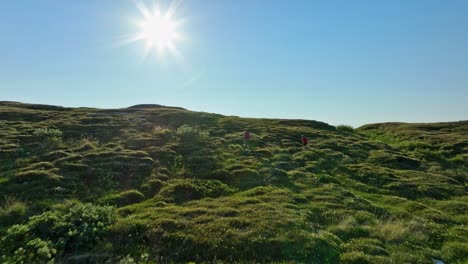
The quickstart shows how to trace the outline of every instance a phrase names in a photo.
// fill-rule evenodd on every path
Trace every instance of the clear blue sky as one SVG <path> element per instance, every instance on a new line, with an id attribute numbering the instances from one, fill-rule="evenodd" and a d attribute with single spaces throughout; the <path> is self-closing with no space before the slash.
<path id="1" fill-rule="evenodd" d="M 335 124 L 350 124 L 356 126 L 373 122 L 397 121 L 416 122 L 446 121 L 468 119 L 468 0 L 355 0 L 305 1 L 263 0 L 186 0 L 178 10 L 176 17 L 185 18 L 181 31 L 185 37 L 185 41 L 175 44 L 184 56 L 184 63 L 167 53 L 162 56 L 142 59 L 143 44 L 117 45 L 123 36 L 135 30 L 131 19 L 140 17 L 138 10 L 131 0 L 16 0 L 1 2 L 0 7 L 0 100 L 8 100 L 69 106 L 89 106 L 107 108 L 123 107 L 143 103 L 152 103 L 180 106 L 193 110 L 249 117 L 272 117 L 313 119 Z"/>

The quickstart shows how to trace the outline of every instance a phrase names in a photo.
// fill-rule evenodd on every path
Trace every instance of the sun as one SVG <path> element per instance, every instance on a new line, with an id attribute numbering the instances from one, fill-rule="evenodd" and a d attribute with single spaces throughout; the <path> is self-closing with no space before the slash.
<path id="1" fill-rule="evenodd" d="M 151 53 L 155 52 L 159 55 L 163 55 L 168 50 L 171 54 L 180 56 L 180 53 L 176 46 L 177 42 L 181 40 L 182 36 L 180 32 L 180 28 L 182 21 L 175 18 L 175 12 L 179 2 L 173 1 L 165 12 L 158 5 L 154 5 L 154 8 L 150 8 L 143 2 L 139 0 L 134 0 L 136 6 L 140 12 L 141 17 L 135 21 L 137 32 L 133 34 L 124 41 L 128 43 L 140 42 L 144 43 L 144 49 L 145 57 Z"/>
<path id="2" fill-rule="evenodd" d="M 177 37 L 177 31 L 176 24 L 171 18 L 166 15 L 162 15 L 160 12 L 156 11 L 153 15 L 149 17 L 142 21 L 140 25 L 141 33 L 140 32 L 142 38 L 150 48 L 155 46 L 160 50 L 168 47 L 174 44 Z"/>

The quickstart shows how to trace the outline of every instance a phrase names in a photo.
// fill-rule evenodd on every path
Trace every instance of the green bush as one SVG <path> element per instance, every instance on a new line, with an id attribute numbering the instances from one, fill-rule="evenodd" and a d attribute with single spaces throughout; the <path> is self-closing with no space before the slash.
<path id="1" fill-rule="evenodd" d="M 178 154 L 177 152 L 167 147 L 152 147 L 148 149 L 148 152 L 153 159 L 158 160 L 161 164 L 165 166 L 169 166 L 173 162 L 175 157 L 179 155 Z"/>
<path id="2" fill-rule="evenodd" d="M 342 240 L 347 241 L 354 238 L 366 237 L 370 235 L 369 229 L 363 226 L 357 225 L 340 225 L 336 226 L 333 226 L 328 229 L 328 231 L 334 234 L 340 238 Z"/>
<path id="3" fill-rule="evenodd" d="M 225 169 L 218 169 L 212 171 L 202 178 L 211 179 L 219 180 L 223 182 L 229 182 L 231 179 L 231 173 Z"/>
<path id="4" fill-rule="evenodd" d="M 56 148 L 62 145 L 62 136 L 63 135 L 62 131 L 58 129 L 44 128 L 39 128 L 34 131 L 33 134 L 36 138 L 39 145 L 43 150 Z"/>
<path id="5" fill-rule="evenodd" d="M 468 154 L 460 154 L 450 159 L 450 161 L 454 162 L 455 163 L 465 167 L 468 168 Z"/>
<path id="6" fill-rule="evenodd" d="M 193 127 L 189 125 L 182 125 L 177 129 L 176 134 L 184 145 L 189 145 L 202 143 L 207 141 L 209 136 L 209 133 L 197 127 Z"/>
<path id="7" fill-rule="evenodd" d="M 37 170 L 33 170 L 29 171 L 26 171 L 18 173 L 15 176 L 12 180 L 12 182 L 21 184 L 30 182 L 34 182 L 43 184 L 48 185 L 55 182 L 60 181 L 63 177 L 54 173 L 54 172 L 49 171 Z"/>
<path id="8" fill-rule="evenodd" d="M 20 223 L 26 218 L 27 206 L 26 204 L 17 199 L 13 197 L 5 197 L 5 200 L 3 204 L 0 208 L 0 227 L 4 227 L 13 225 L 14 224 Z"/>
<path id="9" fill-rule="evenodd" d="M 177 129 L 176 133 L 180 140 L 179 152 L 181 153 L 182 161 L 183 173 L 189 176 L 194 176 L 206 174 L 214 170 L 218 167 L 217 153 L 216 150 L 211 147 L 213 143 L 209 141 L 209 134 L 208 132 L 197 127 L 193 127 L 188 125 L 183 125 Z"/>
<path id="10" fill-rule="evenodd" d="M 158 179 L 154 180 L 151 180 L 141 186 L 141 188 L 143 192 L 147 197 L 151 197 L 158 193 L 163 186 L 164 186 L 164 182 Z"/>
<path id="11" fill-rule="evenodd" d="M 145 197 L 142 193 L 136 190 L 129 190 L 119 193 L 115 194 L 111 194 L 101 199 L 101 203 L 109 205 L 114 205 L 120 207 L 125 206 L 143 201 Z"/>
<path id="12" fill-rule="evenodd" d="M 287 172 L 281 169 L 276 168 L 272 168 L 270 169 L 266 169 L 265 172 L 266 173 L 265 178 L 265 182 L 269 183 L 270 184 L 287 185 L 289 184 L 289 180 Z"/>
<path id="13" fill-rule="evenodd" d="M 206 180 L 184 179 L 180 179 L 168 183 L 167 185 L 162 188 L 160 192 L 161 196 L 169 198 L 173 200 L 177 203 L 182 203 L 187 201 L 200 199 L 206 197 L 217 197 L 232 193 L 234 190 L 227 185 L 217 180 Z"/>
<path id="14" fill-rule="evenodd" d="M 322 183 L 331 183 L 340 184 L 340 180 L 333 176 L 323 174 L 319 174 L 318 176 L 317 174 L 317 179 Z"/>
<path id="15" fill-rule="evenodd" d="M 390 168 L 408 170 L 413 170 L 418 169 L 420 165 L 420 161 L 415 159 L 410 158 L 405 156 L 397 155 L 387 152 L 380 150 L 376 151 L 371 151 L 368 159 L 370 163 L 379 165 Z"/>
<path id="16" fill-rule="evenodd" d="M 194 151 L 189 154 L 183 156 L 183 165 L 185 174 L 192 176 L 197 176 L 204 175 L 208 174 L 218 168 L 218 159 L 216 155 L 210 150 L 201 150 L 197 151 Z"/>
<path id="17" fill-rule="evenodd" d="M 356 239 L 353 239 L 344 245 L 343 245 L 342 249 L 347 252 L 354 252 L 352 251 L 362 252 L 368 255 L 388 255 L 388 251 L 384 248 L 384 243 L 376 239 L 366 238 L 360 238 Z"/>
<path id="18" fill-rule="evenodd" d="M 383 256 L 371 256 L 361 252 L 357 251 L 353 251 L 349 252 L 346 252 L 340 255 L 340 263 L 345 264 L 372 264 L 376 263 L 381 264 L 405 263 L 431 263 L 429 262 L 396 262 L 395 259 L 389 257 Z"/>
<path id="19" fill-rule="evenodd" d="M 20 260 L 29 263 L 52 263 L 65 254 L 73 252 L 84 252 L 95 250 L 108 230 L 108 226 L 114 221 L 115 215 L 112 207 L 103 207 L 90 204 L 72 203 L 67 203 L 62 206 L 55 209 L 36 216 L 31 217 L 25 224 L 19 225 L 15 225 L 8 229 L 0 242 L 0 260 L 4 263 L 15 263 Z"/>
<path id="20" fill-rule="evenodd" d="M 261 149 L 256 149 L 252 151 L 253 155 L 257 156 L 258 157 L 266 157 L 268 158 L 272 156 L 273 155 L 270 150 L 263 148 L 259 148 Z M 239 153 L 242 149 L 240 145 L 235 145 L 238 147 Z"/>
<path id="21" fill-rule="evenodd" d="M 159 126 L 155 126 L 151 131 L 151 134 L 155 137 L 157 138 L 159 144 L 162 145 L 168 142 L 172 139 L 173 135 L 173 131 L 167 128 L 164 128 Z"/>
<path id="22" fill-rule="evenodd" d="M 50 241 L 45 241 L 37 237 L 28 241 L 23 245 L 15 250 L 13 254 L 9 255 L 5 255 L 0 258 L 5 264 L 24 263 L 44 263 L 51 264 L 55 263 L 55 257 L 57 250 L 53 247 L 53 243 Z"/>
<path id="23" fill-rule="evenodd" d="M 427 229 L 421 222 L 415 221 L 406 222 L 400 221 L 386 221 L 381 223 L 374 227 L 376 229 L 374 233 L 379 238 L 384 241 L 395 243 L 400 243 L 404 241 L 412 240 L 416 242 L 422 241 L 426 240 L 429 233 Z"/>
<path id="24" fill-rule="evenodd" d="M 273 162 L 271 165 L 279 169 L 287 171 L 291 170 L 297 167 L 300 167 L 295 162 L 287 161 L 281 161 L 277 162 Z"/>
<path id="25" fill-rule="evenodd" d="M 56 150 L 58 151 L 55 151 L 45 154 L 42 159 L 45 161 L 54 161 L 60 159 L 65 158 L 71 155 L 70 154 L 70 153 L 60 150 Z"/>
<path id="26" fill-rule="evenodd" d="M 353 127 L 349 125 L 343 125 L 345 124 L 336 126 L 337 129 L 344 132 L 354 133 L 354 131 L 355 131 Z"/>
<path id="27" fill-rule="evenodd" d="M 63 133 L 63 132 L 58 129 L 42 128 L 38 128 L 40 129 L 36 129 L 33 133 L 33 135 L 39 138 L 58 138 L 62 137 Z"/>
<path id="28" fill-rule="evenodd" d="M 341 254 L 340 258 L 340 262 L 344 264 L 372 264 L 372 261 L 370 260 L 370 256 L 367 255 L 361 252 L 356 252 L 352 251 L 354 252 L 348 252 Z"/>
<path id="29" fill-rule="evenodd" d="M 265 183 L 265 178 L 258 171 L 250 169 L 238 169 L 240 170 L 235 170 L 231 172 L 232 177 L 232 181 L 235 186 L 241 189 L 247 189 L 252 188 L 266 184 Z"/>
<path id="30" fill-rule="evenodd" d="M 100 152 L 95 152 L 84 155 L 84 164 L 88 167 L 85 175 L 87 183 L 92 187 L 106 190 L 120 188 L 124 189 L 131 188 L 135 188 L 141 185 L 151 174 L 153 169 L 154 161 L 146 152 L 140 151 L 124 151 L 120 152 L 108 151 L 104 151 Z"/>
<path id="31" fill-rule="evenodd" d="M 442 250 L 442 255 L 444 256 L 444 260 L 448 263 L 465 263 L 468 259 L 468 243 L 456 242 L 450 242 L 444 244 Z"/>

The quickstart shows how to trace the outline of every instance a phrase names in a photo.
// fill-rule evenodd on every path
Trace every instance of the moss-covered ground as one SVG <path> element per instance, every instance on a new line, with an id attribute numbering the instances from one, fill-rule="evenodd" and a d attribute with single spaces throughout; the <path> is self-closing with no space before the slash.
<path id="1" fill-rule="evenodd" d="M 435 259 L 449 263 L 468 263 L 468 199 L 467 192 L 468 160 L 468 121 L 427 124 L 388 123 L 367 125 L 356 129 L 346 126 L 335 127 L 318 121 L 243 118 L 196 112 L 161 106 L 143 105 L 121 109 L 68 108 L 7 102 L 0 103 L 0 263 L 185 263 L 189 262 L 204 263 L 432 263 Z M 242 132 L 247 129 L 251 134 L 250 147 L 244 150 Z M 303 134 L 309 137 L 310 145 L 303 147 L 300 140 Z"/>

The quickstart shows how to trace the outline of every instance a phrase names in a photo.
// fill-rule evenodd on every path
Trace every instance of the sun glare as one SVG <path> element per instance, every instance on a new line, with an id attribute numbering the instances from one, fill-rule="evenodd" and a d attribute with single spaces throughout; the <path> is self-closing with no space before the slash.
<path id="1" fill-rule="evenodd" d="M 144 52 L 146 56 L 153 52 L 157 52 L 158 55 L 161 55 L 168 51 L 173 55 L 180 55 L 180 53 L 176 47 L 176 42 L 182 38 L 179 31 L 182 20 L 175 20 L 175 13 L 177 6 L 177 2 L 173 1 L 165 13 L 159 6 L 155 5 L 151 10 L 144 2 L 138 0 L 134 0 L 136 6 L 140 12 L 141 16 L 136 22 L 137 28 L 137 32 L 124 41 L 128 43 L 139 42 L 143 42 L 145 48 Z"/>
<path id="2" fill-rule="evenodd" d="M 157 12 L 154 16 L 150 17 L 141 23 L 141 34 L 142 38 L 146 41 L 147 45 L 151 46 L 155 46 L 159 49 L 172 45 L 174 40 L 177 36 L 176 29 L 174 22 L 170 20 L 167 16 L 162 16 Z"/>

